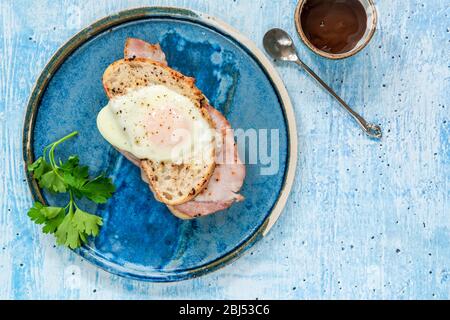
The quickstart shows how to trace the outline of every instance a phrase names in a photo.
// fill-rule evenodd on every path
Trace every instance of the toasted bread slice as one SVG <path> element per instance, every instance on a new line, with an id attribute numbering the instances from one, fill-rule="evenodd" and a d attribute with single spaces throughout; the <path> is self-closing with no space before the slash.
<path id="1" fill-rule="evenodd" d="M 214 170 L 214 166 L 210 167 L 215 162 L 207 163 L 185 163 L 177 165 L 173 163 L 157 162 L 150 160 L 141 161 L 141 167 L 148 178 L 150 184 L 155 195 L 158 200 L 169 205 L 173 203 L 181 204 L 189 201 L 202 191 L 207 184 Z"/>
<path id="2" fill-rule="evenodd" d="M 125 94 L 128 90 L 139 87 L 154 85 L 165 85 L 170 89 L 190 99 L 210 125 L 211 129 L 215 128 L 208 113 L 204 107 L 206 101 L 202 93 L 195 85 L 195 80 L 157 62 L 144 58 L 118 60 L 109 66 L 105 71 L 103 77 L 103 85 L 109 98 Z M 173 163 L 142 160 L 141 167 L 146 175 L 155 197 L 160 201 L 169 205 L 175 205 L 184 203 L 192 199 L 201 192 L 208 182 L 215 168 L 215 148 L 211 148 L 211 156 L 207 156 L 200 162 L 194 161 L 177 165 Z M 214 146 L 216 142 L 212 141 Z"/>

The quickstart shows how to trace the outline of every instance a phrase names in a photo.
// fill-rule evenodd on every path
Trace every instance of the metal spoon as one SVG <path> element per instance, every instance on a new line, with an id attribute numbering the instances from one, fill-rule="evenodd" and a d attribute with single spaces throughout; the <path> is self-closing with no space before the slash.
<path id="1" fill-rule="evenodd" d="M 310 75 L 320 83 L 341 105 L 355 120 L 365 132 L 365 133 L 371 137 L 379 139 L 382 137 L 382 133 L 381 128 L 377 125 L 369 123 L 357 113 L 348 106 L 326 83 L 299 58 L 291 37 L 282 29 L 275 28 L 268 31 L 264 36 L 263 43 L 265 49 L 273 58 L 278 60 L 294 62 L 300 66 Z"/>

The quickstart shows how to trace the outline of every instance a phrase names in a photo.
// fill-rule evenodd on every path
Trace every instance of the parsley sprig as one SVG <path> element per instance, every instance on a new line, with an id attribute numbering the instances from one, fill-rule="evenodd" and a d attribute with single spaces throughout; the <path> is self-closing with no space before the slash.
<path id="1" fill-rule="evenodd" d="M 89 236 L 97 236 L 103 223 L 102 218 L 93 214 L 86 212 L 79 208 L 75 200 L 85 197 L 94 202 L 99 204 L 104 203 L 111 197 L 115 189 L 110 178 L 100 175 L 91 179 L 89 176 L 89 170 L 87 166 L 83 166 L 79 164 L 79 158 L 76 156 L 70 156 L 64 163 L 60 159 L 56 162 L 55 153 L 56 147 L 62 143 L 78 134 L 79 132 L 75 131 L 56 141 L 44 148 L 43 152 L 43 156 L 39 158 L 33 163 L 28 166 L 29 171 L 38 182 L 39 186 L 53 193 L 69 193 L 69 203 L 64 207 L 60 207 L 46 206 L 40 202 L 35 202 L 33 206 L 28 212 L 28 216 L 37 224 L 43 225 L 42 232 L 55 235 L 57 244 L 64 245 L 73 249 L 80 247 L 84 243 L 86 243 Z"/>

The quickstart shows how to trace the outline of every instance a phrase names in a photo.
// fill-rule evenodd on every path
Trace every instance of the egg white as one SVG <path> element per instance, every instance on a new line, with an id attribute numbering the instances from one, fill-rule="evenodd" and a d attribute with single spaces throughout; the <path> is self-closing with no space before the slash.
<path id="1" fill-rule="evenodd" d="M 156 161 L 169 161 L 175 163 L 182 163 L 210 156 L 214 147 L 214 139 L 215 131 L 190 99 L 162 85 L 153 85 L 127 91 L 124 95 L 112 98 L 109 102 L 99 113 L 97 117 L 97 126 L 102 136 L 111 144 L 121 150 L 129 152 L 139 159 L 150 159 Z M 145 119 L 149 119 L 150 114 L 166 114 L 170 107 L 177 111 L 178 118 L 182 118 L 183 128 L 174 132 L 174 137 L 166 137 L 174 140 L 173 144 L 156 144 L 148 139 L 149 131 Z"/>

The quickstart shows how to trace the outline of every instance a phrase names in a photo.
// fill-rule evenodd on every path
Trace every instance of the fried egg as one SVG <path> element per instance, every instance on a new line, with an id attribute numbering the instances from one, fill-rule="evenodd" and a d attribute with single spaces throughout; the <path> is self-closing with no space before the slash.
<path id="1" fill-rule="evenodd" d="M 211 151 L 214 147 L 215 133 L 208 120 L 194 104 L 190 99 L 162 85 L 154 85 L 130 90 L 123 95 L 112 98 L 109 102 L 100 112 L 97 117 L 97 125 L 101 134 L 110 144 L 119 149 L 130 153 L 139 159 L 148 159 L 156 161 L 169 161 L 175 163 L 183 163 L 206 156 L 211 155 Z"/>

